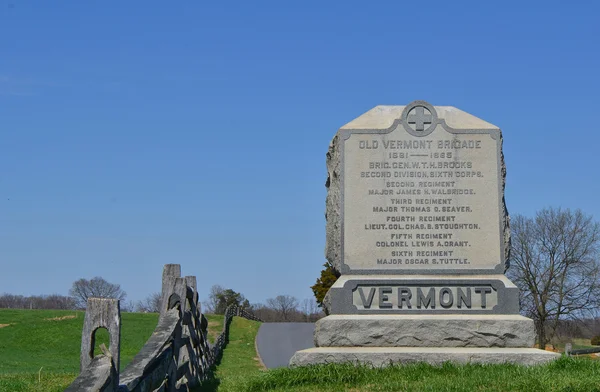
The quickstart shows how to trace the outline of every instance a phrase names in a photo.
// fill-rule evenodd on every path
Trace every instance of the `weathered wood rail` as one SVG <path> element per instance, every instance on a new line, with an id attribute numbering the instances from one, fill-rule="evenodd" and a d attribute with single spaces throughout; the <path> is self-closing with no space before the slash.
<path id="1" fill-rule="evenodd" d="M 570 342 L 565 345 L 565 353 L 567 356 L 580 355 L 599 353 L 600 353 L 600 347 L 591 348 L 583 349 L 572 350 L 572 346 Z"/>
<path id="2" fill-rule="evenodd" d="M 196 278 L 192 276 L 181 277 L 181 269 L 179 264 L 166 264 L 163 270 L 160 314 L 158 324 L 148 341 L 123 372 L 119 373 L 120 353 L 120 336 L 121 318 L 118 300 L 94 298 L 89 299 L 83 329 L 80 363 L 81 373 L 64 392 L 157 392 L 186 391 L 213 377 L 214 367 L 227 343 L 230 323 L 234 316 L 241 316 L 252 320 L 261 321 L 253 315 L 235 306 L 228 307 L 225 313 L 223 329 L 212 345 L 207 340 L 208 321 L 202 313 L 197 291 Z M 110 348 L 101 347 L 102 353 L 95 355 L 94 350 L 96 332 L 98 328 L 106 328 L 110 336 Z"/>

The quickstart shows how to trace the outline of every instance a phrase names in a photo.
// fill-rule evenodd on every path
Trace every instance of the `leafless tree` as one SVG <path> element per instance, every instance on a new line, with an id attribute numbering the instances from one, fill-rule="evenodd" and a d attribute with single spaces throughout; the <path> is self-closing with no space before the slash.
<path id="1" fill-rule="evenodd" d="M 213 314 L 215 313 L 219 304 L 219 299 L 222 295 L 225 290 L 222 286 L 218 285 L 213 285 L 210 290 L 209 298 L 203 302 L 204 308 L 204 313 Z"/>
<path id="2" fill-rule="evenodd" d="M 161 298 L 161 293 L 157 292 L 151 294 L 146 298 L 144 300 L 140 301 L 136 304 L 136 312 L 151 312 L 156 313 L 160 312 Z"/>
<path id="3" fill-rule="evenodd" d="M 301 303 L 299 307 L 301 310 L 301 311 L 305 317 L 305 320 L 308 321 L 311 313 L 311 299 L 307 298 L 305 298 Z"/>
<path id="4" fill-rule="evenodd" d="M 274 298 L 270 298 L 266 301 L 268 306 L 279 313 L 284 321 L 289 321 L 291 314 L 297 309 L 298 305 L 298 301 L 295 297 L 288 295 L 279 295 Z"/>
<path id="5" fill-rule="evenodd" d="M 90 280 L 84 279 L 80 279 L 74 282 L 72 287 L 69 292 L 70 296 L 74 298 L 77 307 L 82 309 L 86 307 L 88 298 L 92 297 L 101 298 L 111 298 L 123 301 L 126 297 L 126 292 L 121 289 L 120 285 L 107 282 L 106 280 L 100 277 L 95 277 Z"/>
<path id="6" fill-rule="evenodd" d="M 128 300 L 130 301 L 121 301 L 120 304 L 120 311 L 122 312 L 126 312 L 130 313 L 131 312 L 135 312 L 137 308 L 137 303 L 132 300 Z"/>
<path id="7" fill-rule="evenodd" d="M 301 303 L 300 307 L 303 314 L 306 322 L 314 322 L 324 316 L 323 311 L 319 307 L 314 297 L 310 298 L 305 298 Z"/>
<path id="8" fill-rule="evenodd" d="M 538 211 L 533 219 L 518 215 L 511 219 L 512 242 L 511 249 L 511 267 L 507 274 L 519 288 L 522 313 L 534 319 L 538 336 L 539 347 L 544 349 L 548 342 L 555 334 L 560 321 L 566 319 L 578 319 L 589 315 L 600 304 L 600 268 L 598 260 L 600 243 L 600 225 L 579 210 L 574 211 L 549 208 Z"/>

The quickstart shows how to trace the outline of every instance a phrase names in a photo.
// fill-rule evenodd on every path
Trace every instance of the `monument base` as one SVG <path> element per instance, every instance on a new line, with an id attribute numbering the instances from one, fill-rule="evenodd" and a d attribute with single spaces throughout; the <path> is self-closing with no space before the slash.
<path id="1" fill-rule="evenodd" d="M 314 338 L 316 348 L 299 351 L 291 358 L 290 366 L 337 362 L 363 363 L 378 367 L 396 363 L 400 364 L 418 362 L 440 364 L 448 361 L 459 363 L 515 363 L 529 365 L 544 363 L 559 358 L 560 354 L 532 348 L 535 340 L 534 321 L 518 314 L 518 290 L 510 280 L 501 274 L 487 275 L 471 275 L 443 276 L 409 275 L 400 276 L 382 275 L 375 276 L 349 275 L 340 277 L 328 292 L 330 315 L 316 322 Z"/>
<path id="2" fill-rule="evenodd" d="M 330 315 L 316 322 L 315 335 L 315 347 L 480 347 L 528 348 L 534 345 L 535 336 L 533 320 L 519 315 L 497 315 L 444 314 L 440 315 Z"/>
<path id="3" fill-rule="evenodd" d="M 290 366 L 303 366 L 313 364 L 344 363 L 367 364 L 376 367 L 382 367 L 394 364 L 404 364 L 422 362 L 438 365 L 448 361 L 456 363 L 474 363 L 491 364 L 514 363 L 526 365 L 535 365 L 545 363 L 557 359 L 561 354 L 533 348 L 502 348 L 494 347 L 486 348 L 464 347 L 317 347 L 296 352 L 290 361 Z"/>

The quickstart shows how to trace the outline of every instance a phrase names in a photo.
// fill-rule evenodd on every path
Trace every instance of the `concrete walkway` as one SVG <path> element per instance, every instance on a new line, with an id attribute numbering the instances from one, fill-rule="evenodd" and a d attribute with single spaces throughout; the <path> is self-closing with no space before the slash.
<path id="1" fill-rule="evenodd" d="M 314 347 L 313 339 L 314 323 L 263 323 L 260 327 L 256 339 L 256 345 L 258 353 L 264 365 L 269 369 L 280 367 L 287 367 L 291 358 L 296 351 Z"/>

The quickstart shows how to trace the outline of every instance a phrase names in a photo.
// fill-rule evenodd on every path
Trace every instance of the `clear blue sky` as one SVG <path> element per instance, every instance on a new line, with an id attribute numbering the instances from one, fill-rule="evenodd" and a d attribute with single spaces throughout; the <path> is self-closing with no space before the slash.
<path id="1" fill-rule="evenodd" d="M 290 2 L 40 1 L 0 0 L 0 291 L 21 294 L 66 294 L 74 280 L 99 275 L 122 286 L 133 301 L 159 290 L 163 263 L 181 263 L 184 274 L 198 276 L 200 297 L 206 299 L 210 285 L 219 284 L 241 292 L 254 303 L 283 293 L 306 299 L 324 261 L 325 155 L 330 140 L 340 126 L 379 104 L 405 104 L 421 98 L 435 105 L 453 105 L 503 128 L 508 172 L 506 199 L 510 212 L 528 215 L 545 206 L 580 208 L 600 220 L 599 182 L 600 32 L 600 3 L 478 1 L 378 2 Z"/>

